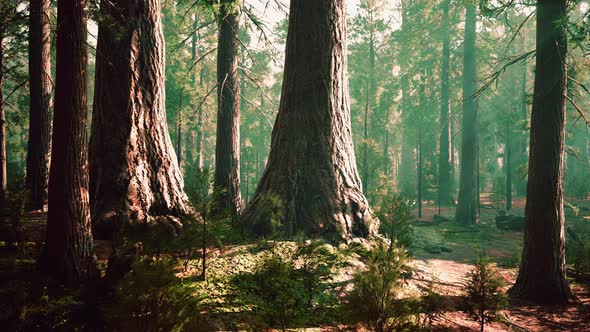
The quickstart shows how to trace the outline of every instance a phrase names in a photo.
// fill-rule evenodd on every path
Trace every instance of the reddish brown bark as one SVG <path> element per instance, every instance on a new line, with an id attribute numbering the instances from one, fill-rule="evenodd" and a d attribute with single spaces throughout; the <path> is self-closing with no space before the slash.
<path id="1" fill-rule="evenodd" d="M 51 129 L 50 111 L 52 100 L 52 89 L 50 55 L 50 33 L 49 0 L 31 0 L 30 5 L 29 30 L 29 75 L 30 97 L 29 126 L 26 172 L 26 187 L 28 191 L 28 209 L 33 210 L 45 209 L 47 202 L 47 191 L 49 172 Z"/>
<path id="2" fill-rule="evenodd" d="M 102 20 L 99 26 L 92 135 L 90 145 L 90 158 L 92 217 L 95 235 L 102 238 L 111 238 L 121 232 L 140 232 L 147 226 L 160 225 L 175 233 L 182 227 L 180 217 L 193 212 L 183 189 L 184 185 L 167 127 L 165 106 L 164 47 L 159 0 L 140 0 L 131 2 L 116 0 L 101 3 Z"/>
<path id="3" fill-rule="evenodd" d="M 218 40 L 217 81 L 218 103 L 214 186 L 218 191 L 214 208 L 213 214 L 226 213 L 236 215 L 242 208 L 242 202 L 240 186 L 240 95 L 238 71 L 238 43 L 239 15 L 230 5 L 222 4 L 220 8 L 218 21 L 219 31 Z"/>
<path id="4" fill-rule="evenodd" d="M 266 194 L 278 195 L 283 205 L 283 226 L 288 233 L 303 232 L 310 236 L 322 236 L 333 241 L 348 241 L 355 237 L 365 237 L 375 234 L 378 228 L 378 221 L 374 218 L 362 190 L 362 185 L 357 169 L 352 139 L 347 71 L 346 44 L 346 14 L 344 0 L 319 0 L 313 1 L 291 0 L 284 75 L 280 107 L 272 134 L 270 154 L 265 172 L 253 197 L 243 216 L 246 223 L 256 219 L 258 205 Z"/>
<path id="5" fill-rule="evenodd" d="M 85 0 L 58 0 L 56 72 L 55 110 L 53 125 L 54 129 L 48 198 L 48 216 L 45 246 L 39 263 L 44 272 L 69 285 L 87 281 L 97 276 L 96 259 L 94 255 L 93 241 L 91 231 L 88 188 L 87 135 L 87 60 Z"/>
<path id="6" fill-rule="evenodd" d="M 542 303 L 566 303 L 574 299 L 566 278 L 563 190 L 563 171 L 565 123 L 565 106 L 567 82 L 567 53 L 566 32 L 563 19 L 566 15 L 566 0 L 538 0 L 537 5 L 537 33 L 536 64 L 530 139 L 530 152 L 528 173 L 527 200 L 525 210 L 525 229 L 523 254 L 518 277 L 515 284 L 509 291 L 511 297 Z"/>

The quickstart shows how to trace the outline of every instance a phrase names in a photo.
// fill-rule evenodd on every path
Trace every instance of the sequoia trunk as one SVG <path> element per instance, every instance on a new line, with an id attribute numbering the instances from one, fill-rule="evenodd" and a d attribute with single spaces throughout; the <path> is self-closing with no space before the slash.
<path id="1" fill-rule="evenodd" d="M 477 118 L 476 77 L 476 61 L 475 57 L 476 47 L 475 41 L 476 37 L 476 9 L 475 4 L 468 2 L 466 6 L 465 36 L 464 43 L 463 92 L 463 110 L 461 128 L 460 180 L 458 203 L 455 217 L 457 222 L 465 224 L 474 224 L 478 222 L 478 151 Z"/>
<path id="2" fill-rule="evenodd" d="M 52 87 L 50 57 L 50 31 L 49 0 L 31 0 L 30 5 L 29 30 L 29 77 L 30 95 L 29 128 L 26 171 L 26 187 L 28 191 L 28 209 L 33 210 L 45 209 L 47 202 L 47 191 L 49 172 L 51 129 L 50 115 Z"/>
<path id="3" fill-rule="evenodd" d="M 88 189 L 87 133 L 87 61 L 85 0 L 58 0 L 55 109 L 53 125 L 54 129 L 48 197 L 48 214 L 45 245 L 40 262 L 41 270 L 68 285 L 73 285 L 90 280 L 98 275 L 91 231 Z"/>
<path id="4" fill-rule="evenodd" d="M 357 169 L 352 140 L 346 54 L 346 14 L 344 0 L 291 0 L 283 85 L 279 110 L 272 134 L 270 154 L 265 171 L 257 189 L 244 214 L 244 221 L 248 223 L 256 219 L 259 206 L 265 195 L 273 195 L 281 199 L 283 207 L 283 226 L 295 232 L 302 232 L 312 236 L 322 236 L 334 241 L 347 241 L 355 237 L 366 237 L 376 234 L 379 220 L 374 219 L 364 194 Z"/>
<path id="5" fill-rule="evenodd" d="M 135 231 L 149 225 L 162 225 L 174 233 L 182 227 L 180 217 L 193 212 L 183 189 L 183 180 L 168 131 L 165 111 L 164 44 L 160 14 L 159 0 L 139 0 L 130 2 L 117 0 L 109 2 L 101 2 L 102 21 L 99 27 L 96 68 L 93 122 L 90 150 L 91 195 L 93 224 L 96 235 L 102 238 L 111 238 L 129 226 Z"/>
<path id="6" fill-rule="evenodd" d="M 530 139 L 530 152 L 528 173 L 527 200 L 525 210 L 525 226 L 523 254 L 518 277 L 515 284 L 509 291 L 511 297 L 547 304 L 565 303 L 573 299 L 566 277 L 564 218 L 562 174 L 563 176 L 565 107 L 567 80 L 567 58 L 566 31 L 563 19 L 566 15 L 566 0 L 538 0 L 537 5 L 537 31 L 536 64 Z"/>
<path id="7" fill-rule="evenodd" d="M 214 186 L 217 191 L 216 202 L 214 206 L 214 214 L 227 213 L 233 216 L 240 212 L 242 205 L 240 182 L 240 95 L 238 71 L 238 42 L 239 14 L 228 4 L 221 4 L 218 21 L 219 29 L 218 42 L 217 81 L 218 103 Z"/>

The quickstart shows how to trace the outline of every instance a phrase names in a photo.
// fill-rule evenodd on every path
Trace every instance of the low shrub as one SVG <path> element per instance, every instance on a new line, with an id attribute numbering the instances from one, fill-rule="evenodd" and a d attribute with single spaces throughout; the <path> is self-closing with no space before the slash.
<path id="1" fill-rule="evenodd" d="M 338 255 L 326 246 L 318 242 L 300 243 L 294 253 L 286 257 L 274 251 L 259 262 L 252 272 L 242 273 L 234 276 L 231 280 L 233 292 L 239 304 L 248 310 L 249 321 L 252 329 L 275 328 L 286 329 L 295 325 L 307 325 L 313 323 L 328 323 L 334 321 L 338 307 L 338 302 L 330 286 L 332 275 L 332 270 L 338 263 Z"/>
<path id="2" fill-rule="evenodd" d="M 347 296 L 347 311 L 350 318 L 363 322 L 370 330 L 382 332 L 402 331 L 413 327 L 415 320 L 413 316 L 416 312 L 409 301 L 404 301 L 400 299 L 401 292 L 407 280 L 411 276 L 412 270 L 409 265 L 410 259 L 406 251 L 402 248 L 395 246 L 388 248 L 381 243 L 369 255 L 365 269 L 360 269 L 354 274 L 353 281 L 354 287 Z"/>
<path id="3" fill-rule="evenodd" d="M 410 223 L 413 218 L 411 214 L 411 207 L 409 202 L 401 196 L 396 194 L 391 194 L 381 198 L 377 211 L 377 217 L 381 220 L 380 231 L 391 241 L 392 245 L 395 242 L 398 246 L 402 246 L 410 251 L 414 243 L 414 231 L 413 227 Z"/>
<path id="4" fill-rule="evenodd" d="M 468 272 L 463 286 L 465 290 L 466 294 L 463 305 L 463 311 L 469 315 L 469 317 L 480 324 L 480 330 L 484 331 L 485 324 L 495 321 L 498 317 L 500 311 L 507 306 L 507 298 L 505 294 L 500 291 L 503 285 L 503 281 L 499 275 L 497 269 L 491 264 L 487 258 L 479 258 L 477 261 L 473 270 Z"/>
<path id="5" fill-rule="evenodd" d="M 176 276 L 174 269 L 178 265 L 176 260 L 166 258 L 156 259 L 146 257 L 135 262 L 132 266 L 132 271 L 125 276 L 116 286 L 116 295 L 112 304 L 108 306 L 106 316 L 108 317 L 109 329 L 115 331 L 141 331 L 145 332 L 158 331 L 198 331 L 207 329 L 205 315 L 201 310 L 205 296 L 198 293 L 196 287 Z"/>

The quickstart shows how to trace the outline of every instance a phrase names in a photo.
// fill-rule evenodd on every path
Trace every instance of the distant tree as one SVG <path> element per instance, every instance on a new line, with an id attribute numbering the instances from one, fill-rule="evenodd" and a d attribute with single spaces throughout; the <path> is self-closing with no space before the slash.
<path id="1" fill-rule="evenodd" d="M 477 107 L 476 86 L 477 82 L 476 71 L 476 7 L 474 1 L 466 1 L 466 11 L 463 68 L 463 109 L 461 127 L 460 182 L 457 208 L 455 217 L 457 222 L 465 224 L 476 224 L 478 221 L 478 145 Z"/>
<path id="2" fill-rule="evenodd" d="M 32 210 L 44 209 L 47 203 L 47 190 L 49 172 L 51 130 L 51 123 L 50 112 L 52 100 L 52 88 L 50 54 L 50 0 L 30 0 L 29 29 L 29 75 L 30 97 L 28 146 L 27 153 L 26 187 L 28 191 L 28 208 Z"/>
<path id="3" fill-rule="evenodd" d="M 48 215 L 45 246 L 40 260 L 40 267 L 47 274 L 68 285 L 84 282 L 98 276 L 92 239 L 88 191 L 87 124 L 87 33 L 85 0 L 58 0 L 57 35 L 55 110 L 53 125 L 54 129 L 48 197 Z"/>
<path id="4" fill-rule="evenodd" d="M 241 1 L 230 0 L 232 1 L 222 1 L 219 6 L 219 11 L 217 15 L 219 33 L 218 37 L 217 60 L 217 88 L 218 98 L 217 129 L 215 155 L 215 168 L 214 185 L 217 191 L 217 196 L 213 214 L 219 214 L 226 211 L 235 216 L 242 208 L 242 203 L 240 184 L 240 87 L 238 73 L 239 54 L 238 49 L 238 37 Z"/>
<path id="5" fill-rule="evenodd" d="M 537 4 L 537 17 L 536 66 L 531 123 L 527 195 L 525 211 L 525 222 L 524 245 L 521 263 L 517 280 L 509 292 L 510 297 L 542 303 L 566 303 L 574 299 L 566 277 L 564 217 L 563 194 L 563 170 L 565 125 L 565 107 L 567 84 L 567 48 L 565 19 L 566 15 L 566 0 L 551 1 L 539 0 Z"/>
<path id="6" fill-rule="evenodd" d="M 182 227 L 180 217 L 193 211 L 183 188 L 184 184 L 167 127 L 165 106 L 164 43 L 162 29 L 159 0 L 142 0 L 131 2 L 115 0 L 101 2 L 96 65 L 93 122 L 90 144 L 90 159 L 92 218 L 96 237 L 111 238 L 126 225 L 137 226 L 160 224 L 176 232 Z"/>
<path id="7" fill-rule="evenodd" d="M 450 45 L 449 0 L 443 0 L 442 7 L 443 11 L 442 26 L 442 48 L 441 71 L 441 89 L 440 93 L 441 99 L 439 153 L 438 194 L 439 204 L 444 205 L 448 204 L 452 202 L 451 187 L 451 176 L 450 153 L 449 145 L 450 135 L 449 125 L 450 117 Z"/>
<path id="8" fill-rule="evenodd" d="M 345 11 L 345 4 L 338 0 L 325 0 L 313 1 L 291 0 L 283 85 L 280 105 L 272 136 L 270 154 L 265 172 L 253 197 L 243 215 L 244 223 L 256 219 L 258 205 L 264 195 L 271 194 L 278 196 L 283 204 L 283 223 L 286 233 L 292 235 L 296 232 L 322 236 L 336 241 L 349 240 L 354 237 L 366 237 L 376 233 L 378 224 L 362 191 L 362 185 L 357 171 L 351 132 L 347 73 Z"/>

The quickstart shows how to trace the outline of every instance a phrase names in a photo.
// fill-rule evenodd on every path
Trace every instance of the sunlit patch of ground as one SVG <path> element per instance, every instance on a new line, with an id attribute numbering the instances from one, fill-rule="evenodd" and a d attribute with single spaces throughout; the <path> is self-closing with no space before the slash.
<path id="1" fill-rule="evenodd" d="M 412 263 L 416 271 L 409 282 L 407 293 L 414 296 L 419 295 L 419 288 L 435 278 L 436 290 L 444 296 L 446 310 L 441 320 L 436 323 L 438 328 L 454 331 L 478 331 L 478 325 L 457 309 L 462 300 L 463 292 L 461 287 L 466 273 L 473 268 L 473 263 L 479 255 L 488 255 L 497 266 L 506 283 L 505 290 L 513 283 L 516 277 L 522 246 L 523 233 L 502 231 L 495 228 L 494 218 L 498 210 L 486 199 L 486 204 L 481 210 L 481 223 L 475 226 L 461 226 L 449 221 L 438 224 L 432 223 L 432 215 L 438 214 L 438 207 L 430 205 L 424 208 L 424 218 L 414 222 L 415 236 L 415 246 L 412 250 L 415 259 Z M 250 244 L 215 249 L 210 247 L 208 255 L 208 282 L 202 283 L 197 281 L 201 271 L 200 253 L 178 270 L 180 275 L 200 285 L 209 295 L 208 304 L 211 311 L 216 313 L 220 328 L 224 326 L 224 319 L 230 315 L 238 314 L 243 308 L 230 307 L 225 299 L 229 293 L 229 280 L 237 273 L 251 271 L 268 253 L 268 248 L 259 244 Z M 487 326 L 485 331 L 590 331 L 590 295 L 587 287 L 575 283 L 571 286 L 581 302 L 568 306 L 528 306 L 512 304 L 503 314 L 505 319 Z M 23 225 L 28 252 L 16 262 L 14 257 L 0 257 L 0 272 L 15 268 L 18 262 L 33 264 L 44 239 L 45 215 L 40 213 L 28 214 Z M 571 227 L 578 236 L 585 237 L 590 236 L 590 209 L 586 208 L 587 202 L 576 202 L 579 210 L 566 209 L 566 226 Z M 362 268 L 364 264 L 358 255 L 349 257 L 351 266 L 340 270 L 335 277 L 335 282 L 344 282 L 351 279 L 356 268 Z M 113 249 L 109 241 L 96 241 L 97 257 L 104 263 Z M 277 242 L 275 250 L 287 254 L 295 249 L 294 242 Z M 515 208 L 509 212 L 516 215 L 523 215 L 524 199 L 515 199 Z M 341 326 L 329 326 L 305 331 L 327 331 L 345 329 Z M 441 214 L 452 220 L 453 208 L 444 207 Z"/>

